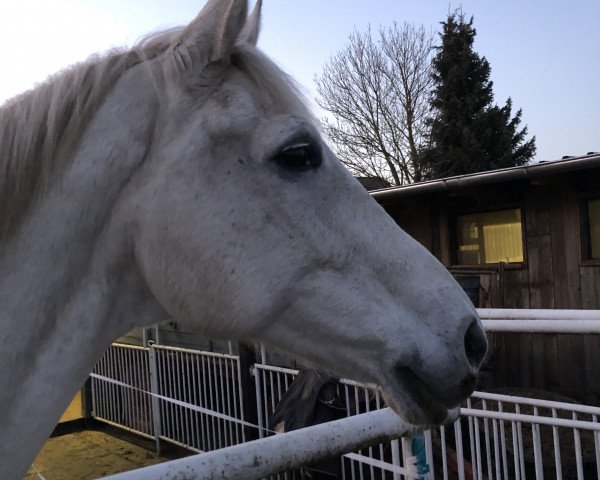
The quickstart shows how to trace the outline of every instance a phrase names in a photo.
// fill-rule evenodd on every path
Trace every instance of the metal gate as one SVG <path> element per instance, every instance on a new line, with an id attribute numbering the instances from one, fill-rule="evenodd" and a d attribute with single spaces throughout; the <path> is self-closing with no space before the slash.
<path id="1" fill-rule="evenodd" d="M 91 375 L 92 403 L 92 416 L 97 419 L 156 440 L 159 448 L 161 439 L 198 452 L 213 450 L 245 442 L 243 406 L 243 397 L 240 378 L 240 365 L 238 356 L 156 345 L 141 347 L 114 343 L 105 353 L 95 367 Z"/>

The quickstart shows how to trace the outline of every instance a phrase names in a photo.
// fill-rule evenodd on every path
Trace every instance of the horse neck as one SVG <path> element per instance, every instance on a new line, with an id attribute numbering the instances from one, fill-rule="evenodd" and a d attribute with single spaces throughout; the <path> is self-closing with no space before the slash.
<path id="1" fill-rule="evenodd" d="M 80 387 L 99 356 L 112 340 L 136 324 L 163 320 L 165 314 L 150 294 L 135 267 L 131 250 L 122 232 L 122 222 L 115 213 L 131 180 L 147 153 L 152 133 L 151 119 L 157 114 L 151 82 L 144 86 L 134 75 L 139 66 L 124 74 L 101 106 L 84 133 L 77 149 L 58 178 L 51 179 L 43 197 L 36 201 L 16 231 L 0 245 L 0 323 L 3 327 L 0 339 L 0 355 L 3 365 L 0 371 L 0 479 L 21 478 L 38 450 L 50 433 L 73 394 Z"/>

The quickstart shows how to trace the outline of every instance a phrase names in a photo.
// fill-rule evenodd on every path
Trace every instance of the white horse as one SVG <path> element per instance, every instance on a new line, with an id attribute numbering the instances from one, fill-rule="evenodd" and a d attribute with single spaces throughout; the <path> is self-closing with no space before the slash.
<path id="1" fill-rule="evenodd" d="M 151 37 L 131 51 L 114 52 L 77 66 L 5 104 L 0 111 L 0 369 L 0 479 L 20 479 L 53 428 L 66 405 L 109 343 L 132 328 L 170 318 L 207 336 L 260 341 L 335 374 L 381 385 L 391 406 L 408 420 L 423 425 L 441 422 L 472 392 L 487 345 L 481 324 L 469 300 L 444 267 L 392 221 L 326 147 L 293 82 L 255 47 L 259 29 L 260 1 L 248 18 L 246 0 L 210 0 L 190 26 Z"/>

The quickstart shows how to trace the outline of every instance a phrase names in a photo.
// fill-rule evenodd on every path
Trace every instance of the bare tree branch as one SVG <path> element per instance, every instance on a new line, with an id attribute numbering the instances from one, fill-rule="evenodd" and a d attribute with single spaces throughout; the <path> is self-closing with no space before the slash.
<path id="1" fill-rule="evenodd" d="M 425 120 L 430 113 L 428 102 L 431 90 L 431 64 L 433 33 L 409 24 L 394 24 L 390 27 L 381 27 L 375 40 L 370 29 L 366 33 L 353 32 L 345 49 L 332 56 L 320 76 L 314 76 L 319 96 L 317 103 L 335 119 L 324 119 L 324 129 L 340 159 L 355 175 L 377 177 L 396 185 L 415 182 L 424 178 L 418 157 L 427 140 L 428 127 Z"/>

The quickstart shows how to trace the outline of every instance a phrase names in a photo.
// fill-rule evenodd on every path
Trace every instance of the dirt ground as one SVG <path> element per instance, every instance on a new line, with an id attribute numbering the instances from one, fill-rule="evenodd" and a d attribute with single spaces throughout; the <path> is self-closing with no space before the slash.
<path id="1" fill-rule="evenodd" d="M 101 427 L 91 430 L 84 430 L 55 437 L 48 440 L 24 479 L 29 480 L 40 480 L 38 473 L 46 480 L 87 480 L 159 463 L 184 456 L 190 453 L 180 449 L 169 448 L 163 455 L 157 455 L 154 449 L 154 443 L 111 427 Z"/>

